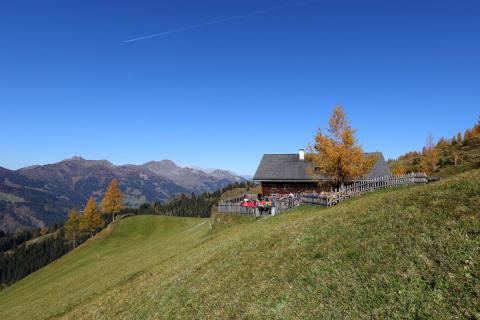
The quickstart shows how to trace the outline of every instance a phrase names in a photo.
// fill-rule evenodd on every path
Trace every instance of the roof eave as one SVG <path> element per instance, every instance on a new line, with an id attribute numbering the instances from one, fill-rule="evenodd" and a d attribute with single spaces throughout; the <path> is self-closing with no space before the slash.
<path id="1" fill-rule="evenodd" d="M 325 181 L 329 181 L 332 179 L 322 178 L 320 179 L 253 179 L 253 181 L 258 182 L 308 182 Z"/>

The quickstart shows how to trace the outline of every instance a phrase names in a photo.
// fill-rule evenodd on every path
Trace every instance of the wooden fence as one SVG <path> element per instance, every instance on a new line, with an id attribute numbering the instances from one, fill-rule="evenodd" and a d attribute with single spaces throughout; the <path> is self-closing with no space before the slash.
<path id="1" fill-rule="evenodd" d="M 222 213 L 239 214 L 257 215 L 261 215 L 265 213 L 265 211 L 261 211 L 259 208 L 245 207 L 243 206 L 243 202 L 232 201 L 228 200 L 223 200 L 218 203 L 218 211 Z M 271 202 L 272 202 L 272 206 L 267 210 L 269 214 L 275 215 L 280 214 L 294 207 L 298 206 L 301 202 L 301 198 L 300 194 L 295 194 L 293 197 L 287 196 L 280 198 L 273 198 Z"/>
<path id="2" fill-rule="evenodd" d="M 422 183 L 428 183 L 428 176 L 424 173 L 411 173 L 399 176 L 387 176 L 375 178 L 374 179 L 358 181 L 341 189 L 337 189 L 330 193 L 320 194 L 316 193 L 302 194 L 302 203 L 327 206 L 331 206 L 349 198 L 368 192 L 391 187 L 401 186 Z"/>
<path id="3" fill-rule="evenodd" d="M 218 212 L 224 213 L 237 214 L 243 214 L 254 215 L 256 210 L 255 209 L 257 208 L 246 207 L 242 206 L 243 202 L 231 202 L 228 200 L 223 200 L 218 203 Z"/>
<path id="4" fill-rule="evenodd" d="M 424 173 L 411 173 L 399 176 L 387 176 L 366 180 L 357 181 L 343 188 L 337 189 L 332 192 L 324 193 L 306 193 L 296 194 L 292 197 L 287 195 L 281 198 L 272 198 L 271 214 L 280 214 L 302 203 L 324 206 L 332 206 L 349 198 L 360 195 L 364 193 L 386 188 L 400 186 L 423 183 L 428 183 L 428 176 Z M 218 205 L 218 211 L 223 213 L 246 214 L 250 214 L 254 215 L 259 213 L 256 208 L 246 207 L 242 206 L 242 202 L 243 198 L 238 198 L 220 201 Z"/>
<path id="5" fill-rule="evenodd" d="M 302 199 L 300 194 L 295 194 L 293 197 L 289 196 L 285 196 L 281 198 L 274 199 L 272 202 L 273 206 L 272 207 L 274 211 L 273 212 L 275 215 L 280 214 L 284 212 L 301 204 L 301 199 Z"/>

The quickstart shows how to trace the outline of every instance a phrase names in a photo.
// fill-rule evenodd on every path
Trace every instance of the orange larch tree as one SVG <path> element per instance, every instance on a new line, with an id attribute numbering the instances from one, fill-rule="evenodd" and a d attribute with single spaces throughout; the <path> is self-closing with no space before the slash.
<path id="1" fill-rule="evenodd" d="M 433 137 L 430 133 L 427 138 L 427 142 L 425 147 L 423 148 L 423 152 L 421 161 L 421 165 L 422 169 L 425 173 L 430 174 L 434 172 L 437 168 L 438 158 L 438 151 L 435 146 L 433 139 Z"/>
<path id="2" fill-rule="evenodd" d="M 404 167 L 399 161 L 395 161 L 392 171 L 394 175 L 399 176 L 403 175 L 407 172 L 406 171 Z"/>
<path id="3" fill-rule="evenodd" d="M 123 207 L 123 196 L 120 191 L 118 181 L 115 179 L 113 179 L 110 184 L 106 192 L 102 201 L 102 209 L 104 213 L 112 215 L 112 220 L 115 221 L 115 214 L 120 212 Z"/>
<path id="4" fill-rule="evenodd" d="M 464 141 L 468 140 L 472 138 L 472 133 L 470 129 L 466 129 L 464 135 Z"/>
<path id="5" fill-rule="evenodd" d="M 365 155 L 363 149 L 358 144 L 354 135 L 355 131 L 351 126 L 342 107 L 338 104 L 335 108 L 330 118 L 328 133 L 324 134 L 320 128 L 315 137 L 315 144 L 308 148 L 307 160 L 311 161 L 312 168 L 309 173 L 315 181 L 317 173 L 313 168 L 318 168 L 321 173 L 331 178 L 333 182 L 337 187 L 342 186 L 347 182 L 361 177 L 369 173 L 378 158 L 377 154 Z"/>
<path id="6" fill-rule="evenodd" d="M 98 230 L 96 229 L 103 227 L 104 222 L 102 218 L 101 214 L 97 208 L 96 199 L 92 196 L 89 199 L 85 207 L 84 212 L 80 220 L 80 227 L 81 231 L 86 232 L 92 235 Z"/>
<path id="7" fill-rule="evenodd" d="M 74 208 L 69 211 L 69 213 L 68 217 L 65 223 L 65 233 L 66 239 L 70 240 L 74 249 L 76 248 L 77 240 L 77 239 L 79 235 L 80 228 L 79 227 L 79 215 L 78 211 Z"/>

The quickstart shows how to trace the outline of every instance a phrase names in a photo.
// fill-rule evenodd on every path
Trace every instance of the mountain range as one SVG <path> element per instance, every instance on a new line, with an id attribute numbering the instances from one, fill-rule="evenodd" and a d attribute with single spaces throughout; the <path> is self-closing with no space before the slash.
<path id="1" fill-rule="evenodd" d="M 164 202 L 178 194 L 185 193 L 199 193 L 213 191 L 233 183 L 245 181 L 245 178 L 225 170 L 213 169 L 203 170 L 199 168 L 177 166 L 172 160 L 151 161 L 141 165 L 115 165 L 106 160 L 87 160 L 77 156 L 53 164 L 29 166 L 18 170 L 11 170 L 0 167 L 0 229 L 11 231 L 28 227 L 44 227 L 65 219 L 68 211 L 72 207 L 83 208 L 87 199 L 91 196 L 101 199 L 110 181 L 114 178 L 119 181 L 121 190 L 124 195 L 125 206 L 136 207 L 145 202 L 159 201 Z"/>

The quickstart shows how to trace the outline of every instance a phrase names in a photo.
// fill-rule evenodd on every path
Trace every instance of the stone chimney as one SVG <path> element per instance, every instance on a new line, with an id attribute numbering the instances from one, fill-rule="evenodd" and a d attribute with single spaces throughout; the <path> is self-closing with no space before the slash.
<path id="1" fill-rule="evenodd" d="M 299 149 L 299 159 L 300 161 L 304 161 L 305 159 L 305 150 L 303 149 Z"/>

